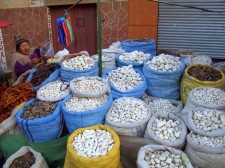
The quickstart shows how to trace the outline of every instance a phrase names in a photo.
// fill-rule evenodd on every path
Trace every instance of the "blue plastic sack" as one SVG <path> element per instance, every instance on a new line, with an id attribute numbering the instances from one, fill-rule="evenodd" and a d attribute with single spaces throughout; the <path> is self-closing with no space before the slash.
<path id="1" fill-rule="evenodd" d="M 155 97 L 168 99 L 179 100 L 180 98 L 180 80 L 185 68 L 185 64 L 182 59 L 180 68 L 175 71 L 171 72 L 167 72 L 157 71 L 153 69 L 148 67 L 146 64 L 147 60 L 144 64 L 143 69 L 143 74 L 145 75 L 147 82 L 147 88 L 146 93 L 151 96 Z"/>
<path id="2" fill-rule="evenodd" d="M 128 62 L 126 62 L 122 60 L 118 57 L 120 57 L 120 55 L 116 55 L 116 63 L 118 67 L 126 66 L 130 65 L 134 66 L 132 67 L 136 69 L 142 70 L 144 62 L 143 60 L 143 63 Z M 150 56 L 148 59 L 149 59 L 152 57 Z"/>
<path id="3" fill-rule="evenodd" d="M 111 92 L 108 96 L 108 99 L 106 103 L 102 106 L 96 109 L 87 111 L 80 112 L 76 111 L 71 111 L 66 109 L 64 105 L 69 99 L 73 97 L 72 94 L 71 94 L 62 101 L 61 107 L 63 114 L 64 120 L 67 128 L 70 133 L 74 132 L 76 129 L 90 126 L 98 124 L 104 124 L 105 122 L 105 116 L 111 107 L 113 100 Z"/>
<path id="4" fill-rule="evenodd" d="M 139 73 L 141 76 L 143 80 L 143 83 L 142 83 L 137 87 L 128 91 L 124 92 L 121 91 L 116 88 L 113 84 L 109 83 L 113 97 L 114 100 L 121 97 L 130 97 L 141 98 L 144 94 L 147 87 L 147 82 L 145 77 L 141 71 L 142 70 L 135 69 L 135 72 Z M 102 77 L 102 78 L 106 78 L 107 74 L 113 70 L 117 69 L 117 67 L 113 67 L 113 68 L 108 69 L 103 72 Z"/>
<path id="5" fill-rule="evenodd" d="M 33 103 L 37 101 L 38 100 L 34 98 L 27 102 L 18 112 L 16 116 L 16 119 L 21 129 L 23 130 L 27 137 L 31 142 L 35 142 L 40 143 L 47 142 L 56 139 L 60 136 L 63 126 L 63 119 L 61 110 L 60 105 L 61 107 L 61 102 L 58 102 L 57 106 L 53 113 L 47 116 L 42 118 L 38 118 L 30 120 L 28 120 L 21 118 L 21 114 L 23 113 L 24 109 L 24 107 L 29 106 Z"/>
<path id="6" fill-rule="evenodd" d="M 98 66 L 98 61 L 96 61 L 96 63 L 89 69 L 82 70 L 72 69 L 67 68 L 62 65 L 64 64 L 61 64 L 60 73 L 60 77 L 62 81 L 70 82 L 72 80 L 79 77 L 84 76 L 98 76 L 99 69 Z"/>
<path id="7" fill-rule="evenodd" d="M 136 50 L 138 51 L 142 51 L 142 52 L 151 54 L 151 56 L 155 56 L 156 54 L 156 48 L 155 41 L 153 39 L 149 38 L 148 37 L 149 42 L 130 42 L 127 40 L 122 41 L 122 48 L 127 52 L 132 52 Z"/>
<path id="8" fill-rule="evenodd" d="M 35 92 L 36 91 L 43 86 L 47 85 L 47 84 L 56 80 L 57 80 L 58 76 L 59 78 L 59 74 L 60 70 L 59 69 L 55 69 L 55 71 L 50 74 L 48 78 L 47 78 L 39 85 L 32 88 Z M 26 81 L 26 82 L 30 82 L 34 74 L 37 70 L 35 67 L 34 69 L 32 69 Z"/>

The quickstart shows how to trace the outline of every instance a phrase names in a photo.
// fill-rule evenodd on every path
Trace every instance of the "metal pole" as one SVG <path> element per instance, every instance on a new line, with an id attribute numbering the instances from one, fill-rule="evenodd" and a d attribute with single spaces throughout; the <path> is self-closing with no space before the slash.
<path id="1" fill-rule="evenodd" d="M 97 7 L 98 16 L 97 14 L 98 20 L 98 60 L 99 62 L 98 61 L 99 71 L 99 75 L 101 78 L 102 72 L 102 25 L 101 10 L 101 0 L 98 0 Z"/>

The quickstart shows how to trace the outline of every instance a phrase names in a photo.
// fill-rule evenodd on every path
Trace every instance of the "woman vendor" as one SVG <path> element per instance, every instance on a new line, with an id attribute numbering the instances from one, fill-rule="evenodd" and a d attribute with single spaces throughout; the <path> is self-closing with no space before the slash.
<path id="1" fill-rule="evenodd" d="M 14 37 L 16 45 L 16 53 L 13 54 L 11 60 L 12 78 L 13 82 L 15 82 L 19 76 L 25 72 L 30 69 L 35 65 L 41 62 L 40 55 L 40 50 L 39 48 L 33 49 L 35 48 L 31 48 L 30 42 L 24 37 L 20 35 L 18 35 Z"/>

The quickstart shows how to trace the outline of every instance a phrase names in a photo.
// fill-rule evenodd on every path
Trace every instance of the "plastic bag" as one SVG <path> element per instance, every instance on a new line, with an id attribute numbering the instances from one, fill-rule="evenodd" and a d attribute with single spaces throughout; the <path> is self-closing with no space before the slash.
<path id="1" fill-rule="evenodd" d="M 151 140 L 151 139 L 160 144 L 168 146 L 177 148 L 182 149 L 182 148 L 185 144 L 186 137 L 187 133 L 187 128 L 184 122 L 179 118 L 173 114 L 171 113 L 157 113 L 153 115 L 149 121 L 146 129 L 144 137 Z M 152 129 L 153 124 L 156 119 L 157 118 L 164 118 L 168 120 L 170 119 L 174 121 L 179 121 L 181 124 L 181 130 L 182 128 L 179 139 L 173 140 L 174 141 L 168 140 L 164 140 L 155 135 Z"/>
<path id="2" fill-rule="evenodd" d="M 148 115 L 143 119 L 139 121 L 131 123 L 120 123 L 109 120 L 110 113 L 112 110 L 113 105 L 118 101 L 122 101 L 128 98 L 128 97 L 122 97 L 118 99 L 116 99 L 113 103 L 113 104 L 111 108 L 108 112 L 105 118 L 106 118 L 105 125 L 109 126 L 111 128 L 119 135 L 125 135 L 132 136 L 143 137 L 144 135 L 145 130 L 147 125 L 147 123 L 151 116 L 151 114 L 150 110 L 148 111 Z M 129 99 L 133 99 L 141 101 L 140 99 L 132 98 L 130 96 Z M 148 106 L 143 102 L 148 109 L 149 109 Z"/>
<path id="3" fill-rule="evenodd" d="M 197 108 L 191 109 L 188 111 L 187 122 L 186 124 L 189 129 L 195 133 L 201 135 L 213 137 L 216 136 L 225 136 L 225 128 L 218 129 L 216 130 L 208 131 L 206 132 L 199 128 L 198 129 L 193 120 L 193 116 L 195 111 L 202 111 L 206 110 L 206 108 L 198 107 Z M 224 114 L 223 115 L 225 116 L 225 111 L 223 111 Z"/>
<path id="4" fill-rule="evenodd" d="M 189 94 L 188 97 L 186 104 L 182 110 L 180 114 L 181 119 L 185 122 L 188 122 L 186 121 L 188 116 L 187 116 L 189 111 L 193 110 L 191 109 L 196 109 L 197 107 L 201 107 L 209 109 L 224 110 L 225 110 L 225 103 L 223 104 L 218 105 L 214 105 L 206 103 L 199 102 L 194 96 L 193 93 L 197 90 L 203 88 L 209 88 L 207 87 L 199 87 L 192 89 Z M 225 92 L 224 93 L 225 95 Z"/>
<path id="5" fill-rule="evenodd" d="M 221 88 L 225 86 L 225 77 L 222 71 L 218 70 L 219 69 L 213 68 L 215 69 L 219 71 L 220 71 L 221 75 L 222 75 L 222 79 L 219 80 L 214 82 L 215 81 L 200 81 L 197 79 L 193 77 L 188 74 L 188 70 L 195 65 L 194 65 L 187 67 L 184 72 L 182 78 L 180 87 L 180 91 L 181 97 L 183 104 L 186 104 L 187 99 L 189 94 L 191 90 L 197 87 L 208 87 Z M 209 65 L 204 65 L 207 66 Z M 210 65 L 209 67 L 211 67 Z"/>
<path id="6" fill-rule="evenodd" d="M 17 121 L 24 132 L 25 132 L 28 139 L 33 142 L 39 142 L 37 143 L 47 142 L 55 139 L 59 137 L 61 133 L 63 126 L 63 122 L 62 115 L 60 107 L 61 106 L 61 102 L 58 102 L 57 106 L 52 114 L 46 116 L 41 118 L 36 118 L 31 120 L 23 119 L 21 116 L 24 110 L 24 107 L 29 106 L 33 103 L 37 101 L 37 99 L 32 99 L 26 103 L 18 112 L 16 116 Z"/>
<path id="7" fill-rule="evenodd" d="M 141 71 L 137 69 L 135 69 L 136 73 L 139 73 L 141 76 L 143 80 L 143 81 L 140 85 L 135 88 L 124 92 L 117 89 L 114 85 L 110 83 L 109 86 L 110 84 L 111 91 L 113 95 L 113 98 L 116 99 L 122 97 L 132 97 L 139 98 L 143 96 L 147 87 L 147 83 L 145 77 Z M 107 78 L 106 77 L 110 71 L 114 70 L 118 67 L 114 67 L 104 71 L 102 75 L 103 78 Z"/>
<path id="8" fill-rule="evenodd" d="M 49 42 L 45 42 L 47 43 L 42 44 L 40 48 L 40 52 L 41 56 L 54 56 L 54 50 L 52 44 Z"/>
<path id="9" fill-rule="evenodd" d="M 0 149 L 1 149 L 5 159 L 7 159 L 8 158 L 23 146 L 29 146 L 36 151 L 42 154 L 42 155 L 46 160 L 50 168 L 51 167 L 55 167 L 53 168 L 59 167 L 63 167 L 64 162 L 66 154 L 66 144 L 68 137 L 69 136 L 65 136 L 61 138 L 51 141 L 43 143 L 35 143 L 28 140 L 25 136 L 26 135 L 3 135 L 5 136 L 0 136 Z"/>
<path id="10" fill-rule="evenodd" d="M 185 65 L 183 61 L 181 61 L 181 66 L 175 71 L 169 72 L 157 71 L 149 67 L 148 68 L 147 61 L 144 63 L 143 70 L 143 74 L 145 75 L 147 82 L 147 88 L 146 93 L 151 96 L 155 97 L 168 99 L 179 100 L 180 98 L 180 80 L 182 75 L 185 68 Z"/>
<path id="11" fill-rule="evenodd" d="M 83 77 L 85 76 L 74 79 L 71 81 L 70 82 L 70 89 L 72 92 L 74 96 L 79 97 L 100 97 L 104 95 L 109 92 L 110 92 L 110 88 L 107 81 L 104 79 L 97 76 L 89 77 Z M 82 81 L 83 80 L 97 80 L 103 82 L 103 85 L 102 90 L 97 93 L 95 92 L 82 92 L 76 89 L 74 85 L 76 85 L 74 84 L 80 81 Z"/>
<path id="12" fill-rule="evenodd" d="M 65 161 L 64 166 L 64 168 L 90 168 L 90 166 L 93 168 L 122 168 L 122 166 L 120 162 L 120 141 L 118 136 L 113 130 L 106 126 L 102 125 L 97 125 L 93 126 L 84 128 L 81 128 L 73 132 L 69 137 L 67 143 L 67 149 Z M 76 153 L 72 144 L 72 143 L 77 135 L 82 133 L 86 130 L 97 130 L 95 129 L 100 129 L 108 131 L 112 136 L 114 140 L 114 144 L 112 148 L 107 154 L 100 157 L 94 158 L 89 158 L 81 156 Z"/>
<path id="13" fill-rule="evenodd" d="M 170 102 L 172 105 L 176 107 L 175 109 L 171 111 L 166 111 L 162 110 L 159 112 L 170 113 L 174 113 L 175 115 L 179 115 L 182 109 L 183 109 L 183 105 L 181 101 L 179 101 L 168 99 L 164 99 L 148 96 L 146 93 L 141 99 L 147 104 L 150 106 L 151 105 L 149 104 L 155 100 L 160 100 L 165 101 L 165 100 Z M 153 114 L 155 113 L 153 110 Z M 150 108 L 151 110 L 151 107 Z"/>
<path id="14" fill-rule="evenodd" d="M 147 145 L 143 147 L 139 150 L 137 160 L 137 167 L 140 168 L 145 168 L 149 167 L 149 166 L 146 162 L 144 158 L 145 156 L 145 152 L 148 151 L 154 152 L 157 151 L 169 151 L 171 153 L 178 155 L 180 155 L 184 165 L 185 165 L 185 168 L 193 168 L 193 167 L 189 159 L 185 153 L 179 150 L 169 147 L 161 145 Z"/>
<path id="15" fill-rule="evenodd" d="M 3 166 L 3 168 L 9 168 L 13 161 L 17 158 L 29 152 L 30 152 L 34 155 L 35 159 L 35 163 L 29 168 L 48 168 L 48 166 L 45 159 L 41 154 L 41 153 L 38 152 L 32 149 L 32 148 L 28 146 L 24 146 L 22 147 L 15 153 L 8 158 Z"/>
<path id="16" fill-rule="evenodd" d="M 108 99 L 106 103 L 100 107 L 97 108 L 92 110 L 79 112 L 80 111 L 73 111 L 66 109 L 65 105 L 64 105 L 71 97 L 72 99 L 72 94 L 71 94 L 63 100 L 61 108 L 63 113 L 64 120 L 67 128 L 70 133 L 79 128 L 87 127 L 90 126 L 98 124 L 104 124 L 105 120 L 105 116 L 110 108 L 112 104 L 113 100 L 111 92 L 108 96 Z"/>
<path id="17" fill-rule="evenodd" d="M 185 152 L 189 158 L 192 164 L 193 164 L 198 167 L 205 168 L 224 168 L 225 166 L 225 147 L 209 147 L 200 145 L 193 142 L 192 141 L 189 134 L 188 136 L 187 134 L 187 144 L 185 148 Z"/>
<path id="18" fill-rule="evenodd" d="M 62 58 L 64 56 L 69 54 L 69 51 L 68 50 L 64 48 L 63 50 L 57 52 L 54 57 L 58 57 Z"/>
<path id="19" fill-rule="evenodd" d="M 38 90 L 36 95 L 37 99 L 44 101 L 49 101 L 53 102 L 62 100 L 66 97 L 71 93 L 67 83 L 65 83 L 61 81 L 55 81 L 55 82 L 51 82 L 46 85 L 42 87 Z M 59 89 L 63 89 L 65 92 L 57 97 L 45 97 L 41 96 L 41 91 L 50 85 L 55 83 L 58 82 L 62 83 L 61 84 L 61 88 Z M 65 87 L 67 88 L 62 88 Z"/>

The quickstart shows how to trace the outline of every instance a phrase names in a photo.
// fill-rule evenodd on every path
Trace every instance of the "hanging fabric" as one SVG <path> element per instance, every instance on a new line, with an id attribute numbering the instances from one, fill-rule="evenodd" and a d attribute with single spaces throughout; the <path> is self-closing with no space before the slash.
<path id="1" fill-rule="evenodd" d="M 69 15 L 66 10 L 65 12 L 65 16 L 63 17 L 61 17 L 56 19 L 57 23 L 58 31 L 58 36 L 60 44 L 63 45 L 69 46 L 73 41 L 74 40 L 74 36 L 73 33 L 71 20 Z"/>

